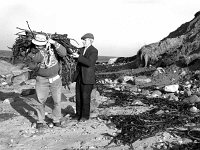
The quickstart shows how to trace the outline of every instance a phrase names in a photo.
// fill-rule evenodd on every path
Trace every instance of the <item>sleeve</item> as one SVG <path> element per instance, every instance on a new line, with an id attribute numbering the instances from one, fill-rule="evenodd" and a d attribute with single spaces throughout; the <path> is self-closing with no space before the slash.
<path id="1" fill-rule="evenodd" d="M 79 62 L 89 67 L 94 66 L 98 58 L 98 51 L 97 50 L 93 50 L 88 58 L 84 57 L 83 55 L 79 55 L 78 59 L 78 63 Z"/>
<path id="2" fill-rule="evenodd" d="M 30 57 L 32 61 L 36 63 L 38 63 L 42 62 L 43 58 L 44 58 L 42 54 L 39 52 L 35 54 L 33 53 L 29 53 L 28 55 L 29 59 Z"/>
<path id="3" fill-rule="evenodd" d="M 57 42 L 55 42 L 54 47 L 55 45 L 55 49 L 60 57 L 65 57 L 67 54 L 66 48 Z"/>
<path id="4" fill-rule="evenodd" d="M 37 64 L 41 63 L 43 59 L 43 57 L 41 53 L 39 52 L 35 54 L 33 53 L 29 53 L 28 56 L 29 61 L 28 64 L 28 68 L 32 70 L 34 70 L 37 66 Z"/>

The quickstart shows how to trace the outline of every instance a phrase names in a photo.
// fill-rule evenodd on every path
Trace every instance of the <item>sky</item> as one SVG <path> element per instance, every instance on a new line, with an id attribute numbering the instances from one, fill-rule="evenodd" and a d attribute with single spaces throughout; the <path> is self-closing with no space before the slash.
<path id="1" fill-rule="evenodd" d="M 2 0 L 0 7 L 0 50 L 8 50 L 8 47 L 12 47 L 17 37 L 19 37 L 15 34 L 21 31 L 16 27 L 29 30 L 26 20 L 29 23 L 31 30 L 38 31 L 42 31 L 48 33 L 68 34 L 68 37 L 76 40 L 80 44 L 78 45 L 72 41 L 72 44 L 78 46 L 82 46 L 81 37 L 86 33 L 92 33 L 95 39 L 93 45 L 99 50 L 99 56 L 129 57 L 135 55 L 142 46 L 160 41 L 170 33 L 178 28 L 184 23 L 190 21 L 194 18 L 194 14 L 200 10 L 200 0 L 36 0 L 32 1 L 28 0 L 8 0 L 4 1 Z"/>

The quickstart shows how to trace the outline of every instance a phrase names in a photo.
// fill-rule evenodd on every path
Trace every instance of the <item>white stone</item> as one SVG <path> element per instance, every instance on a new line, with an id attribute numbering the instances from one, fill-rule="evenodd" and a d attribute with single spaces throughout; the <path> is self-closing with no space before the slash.
<path id="1" fill-rule="evenodd" d="M 167 92 L 177 92 L 179 87 L 179 85 L 177 84 L 173 84 L 175 85 L 169 85 L 164 87 L 164 90 Z"/>
<path id="2" fill-rule="evenodd" d="M 114 64 L 116 62 L 117 58 L 110 58 L 108 62 L 108 64 Z"/>

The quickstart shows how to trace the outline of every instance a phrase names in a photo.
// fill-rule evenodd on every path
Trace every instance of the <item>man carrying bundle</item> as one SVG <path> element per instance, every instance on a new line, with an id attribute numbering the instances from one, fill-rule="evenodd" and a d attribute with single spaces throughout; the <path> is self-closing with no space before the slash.
<path id="1" fill-rule="evenodd" d="M 38 119 L 36 128 L 41 129 L 46 127 L 44 122 L 45 116 L 45 102 L 49 96 L 49 92 L 51 92 L 52 100 L 53 98 L 54 106 L 52 112 L 52 123 L 48 126 L 52 127 L 55 126 L 60 127 L 61 125 L 60 121 L 61 115 L 61 97 L 62 83 L 61 78 L 59 74 L 60 67 L 58 59 L 56 56 L 58 55 L 61 57 L 63 57 L 67 55 L 67 51 L 65 47 L 55 41 L 51 39 L 47 39 L 45 35 L 41 34 L 37 34 L 33 40 L 32 39 L 32 43 L 35 45 L 35 49 L 38 50 L 36 53 L 30 53 L 29 56 L 32 60 L 32 62 L 36 64 L 36 68 L 35 65 L 29 65 L 29 68 L 37 70 L 36 85 L 36 87 L 35 87 L 38 100 L 39 104 L 36 109 L 38 115 Z"/>

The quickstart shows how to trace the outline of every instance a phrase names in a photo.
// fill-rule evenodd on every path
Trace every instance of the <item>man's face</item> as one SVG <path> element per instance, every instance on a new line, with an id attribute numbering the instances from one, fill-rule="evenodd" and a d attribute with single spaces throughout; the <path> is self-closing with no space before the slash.
<path id="1" fill-rule="evenodd" d="M 89 38 L 85 38 L 87 39 L 82 40 L 83 44 L 84 47 L 88 47 L 91 43 Z"/>
<path id="2" fill-rule="evenodd" d="M 46 46 L 44 45 L 35 45 L 36 49 L 41 50 L 45 49 Z"/>

